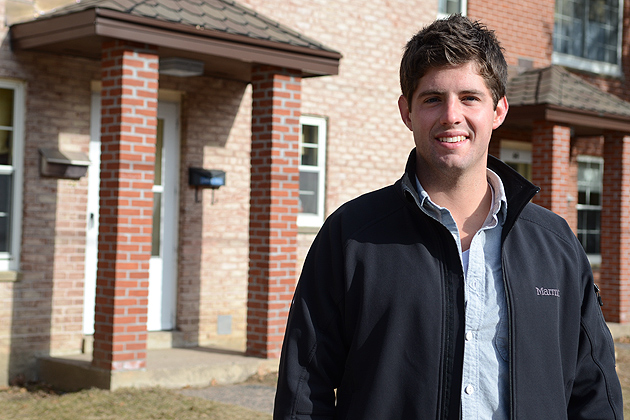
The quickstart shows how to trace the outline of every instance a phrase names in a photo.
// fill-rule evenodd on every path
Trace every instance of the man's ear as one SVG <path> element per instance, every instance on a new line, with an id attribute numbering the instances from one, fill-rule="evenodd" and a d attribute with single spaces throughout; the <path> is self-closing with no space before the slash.
<path id="1" fill-rule="evenodd" d="M 412 125 L 410 115 L 410 110 L 409 108 L 407 99 L 402 95 L 401 95 L 398 100 L 398 105 L 401 117 L 404 123 L 410 131 L 411 129 L 412 131 Z"/>
<path id="2" fill-rule="evenodd" d="M 504 121 L 508 113 L 509 105 L 506 97 L 504 95 L 498 102 L 494 112 L 494 116 L 493 129 L 498 128 Z"/>

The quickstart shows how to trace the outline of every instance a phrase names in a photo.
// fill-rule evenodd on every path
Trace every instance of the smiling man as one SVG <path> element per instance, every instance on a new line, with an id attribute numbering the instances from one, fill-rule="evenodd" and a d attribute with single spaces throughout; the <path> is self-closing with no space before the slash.
<path id="1" fill-rule="evenodd" d="M 407 43 L 400 70 L 402 95 L 397 103 L 404 123 L 413 134 L 415 145 L 402 178 L 395 184 L 348 202 L 327 219 L 306 258 L 289 317 L 280 365 L 274 419 L 360 419 L 365 420 L 406 419 L 622 419 L 622 396 L 615 370 L 614 347 L 600 309 L 588 260 L 577 238 L 562 218 L 529 202 L 539 189 L 501 162 L 487 155 L 492 132 L 502 124 L 509 110 L 506 95 L 507 65 L 495 35 L 481 24 L 456 15 L 424 28 Z"/>

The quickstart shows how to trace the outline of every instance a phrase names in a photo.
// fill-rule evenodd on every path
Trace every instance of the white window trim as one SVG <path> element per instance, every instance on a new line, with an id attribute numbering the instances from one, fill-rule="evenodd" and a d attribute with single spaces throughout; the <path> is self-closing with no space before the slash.
<path id="1" fill-rule="evenodd" d="M 615 77 L 622 77 L 621 64 L 615 64 L 591 60 L 581 57 L 552 51 L 552 64 L 569 67 L 577 70 Z M 617 47 L 617 52 L 618 62 L 621 63 L 623 58 L 622 54 L 623 36 L 623 22 L 624 0 L 619 0 L 618 20 L 620 28 L 618 32 Z"/>
<path id="2" fill-rule="evenodd" d="M 552 64 L 564 66 L 578 70 L 598 74 L 616 77 L 622 77 L 621 67 L 617 64 L 614 64 L 591 60 L 580 57 L 557 52 L 553 51 L 552 54 Z M 617 53 L 620 60 L 621 60 L 620 52 Z M 617 50 L 620 50 L 619 45 Z"/>
<path id="3" fill-rule="evenodd" d="M 12 148 L 12 166 L 0 166 L 0 170 L 9 168 L 13 175 L 12 186 L 11 231 L 11 254 L 7 253 L 0 253 L 0 271 L 19 271 L 21 244 L 22 210 L 23 173 L 24 159 L 24 126 L 25 104 L 25 91 L 24 84 L 18 81 L 4 80 L 0 80 L 0 88 L 11 89 L 14 91 L 13 127 L 12 137 L 13 141 Z"/>
<path id="4" fill-rule="evenodd" d="M 310 125 L 318 127 L 318 193 L 319 201 L 316 215 L 312 214 L 298 213 L 297 222 L 298 227 L 320 227 L 323 223 L 325 218 L 326 164 L 327 123 L 327 119 L 323 117 L 307 116 L 300 116 L 300 164 L 301 160 L 302 139 L 301 130 L 303 125 Z M 299 164 L 299 172 L 315 172 L 312 166 L 303 165 Z"/>
<path id="5" fill-rule="evenodd" d="M 600 164 L 602 167 L 602 177 L 603 175 L 603 167 L 605 162 L 603 158 L 601 157 L 585 155 L 579 155 L 577 158 L 577 162 L 596 163 Z M 601 264 L 601 253 L 599 254 L 587 254 L 587 256 L 591 264 L 591 265 L 598 266 Z M 576 211 L 580 209 L 592 209 L 596 207 L 602 210 L 604 205 L 597 206 L 587 205 L 576 203 Z M 600 238 L 601 236 L 601 220 L 600 222 Z M 601 192 L 603 195 L 603 187 Z M 578 193 L 579 191 L 579 184 L 578 186 Z"/>
<path id="6" fill-rule="evenodd" d="M 464 16 L 468 15 L 467 14 L 467 0 L 460 0 L 460 9 L 459 13 L 460 13 Z M 449 17 L 450 15 L 446 13 L 443 13 L 438 11 L 437 18 L 439 19 L 443 19 Z M 438 10 L 439 8 L 439 2 L 438 4 Z"/>

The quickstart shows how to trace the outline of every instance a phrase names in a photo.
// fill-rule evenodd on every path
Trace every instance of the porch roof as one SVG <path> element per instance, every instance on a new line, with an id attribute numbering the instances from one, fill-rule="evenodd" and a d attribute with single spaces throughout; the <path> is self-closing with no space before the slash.
<path id="1" fill-rule="evenodd" d="M 513 125 L 531 126 L 532 122 L 538 120 L 552 121 L 573 126 L 577 135 L 598 135 L 606 131 L 621 131 L 630 133 L 630 103 L 602 90 L 560 66 L 552 66 L 525 72 L 513 78 L 509 83 L 507 96 L 510 107 L 506 124 Z"/>
<path id="2" fill-rule="evenodd" d="M 249 81 L 252 63 L 265 64 L 300 70 L 304 77 L 338 74 L 340 53 L 269 18 L 230 0 L 79 0 L 74 3 L 11 26 L 12 47 L 16 50 L 37 50 L 97 59 L 101 59 L 101 42 L 106 39 L 119 39 L 157 45 L 160 58 L 171 57 L 193 58 L 204 61 L 207 74 Z"/>

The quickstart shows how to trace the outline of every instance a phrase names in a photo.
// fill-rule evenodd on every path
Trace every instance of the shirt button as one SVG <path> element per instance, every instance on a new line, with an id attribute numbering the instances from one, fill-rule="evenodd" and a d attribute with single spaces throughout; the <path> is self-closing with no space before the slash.
<path id="1" fill-rule="evenodd" d="M 466 332 L 465 336 L 465 340 L 468 341 L 472 340 L 473 336 L 473 333 L 469 331 L 467 332 Z"/>
<path id="2" fill-rule="evenodd" d="M 468 385 L 465 389 L 465 393 L 469 395 L 473 394 L 474 392 L 474 387 L 472 385 Z"/>

